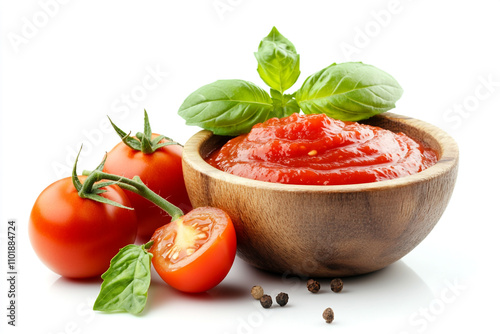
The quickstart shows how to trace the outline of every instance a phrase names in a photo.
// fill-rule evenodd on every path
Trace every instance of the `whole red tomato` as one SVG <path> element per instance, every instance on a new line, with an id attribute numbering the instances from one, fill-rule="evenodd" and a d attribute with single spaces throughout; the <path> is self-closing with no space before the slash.
<path id="1" fill-rule="evenodd" d="M 210 207 L 198 207 L 175 221 L 156 230 L 152 238 L 153 244 L 149 250 L 153 254 L 152 261 L 155 270 L 166 283 L 180 291 L 196 293 L 205 291 L 214 287 L 222 281 L 228 273 L 234 261 L 236 250 L 236 236 L 233 224 L 229 216 L 222 210 Z"/>
<path id="2" fill-rule="evenodd" d="M 179 145 L 170 145 L 161 147 L 150 153 L 143 153 L 142 151 L 134 149 L 121 142 L 114 147 L 108 154 L 103 171 L 109 173 L 123 176 L 129 178 L 137 176 L 154 192 L 158 194 L 185 212 L 190 211 L 192 207 L 188 196 L 183 177 L 181 156 L 183 148 Z M 142 197 L 130 191 L 125 190 L 136 213 L 139 224 L 137 233 L 138 237 L 141 241 L 148 240 L 157 228 L 171 222 L 171 217 L 161 209 Z M 153 134 L 151 139 L 158 137 L 158 134 Z"/>
<path id="3" fill-rule="evenodd" d="M 55 272 L 63 276 L 71 278 L 85 278 L 98 276 L 106 271 L 113 256 L 124 246 L 135 241 L 137 228 L 137 219 L 134 211 L 121 208 L 87 199 L 81 198 L 72 182 L 71 176 L 55 182 L 49 186 L 39 195 L 32 209 L 29 222 L 29 237 L 34 250 L 45 265 Z M 130 206 L 130 202 L 124 192 L 118 186 L 107 186 L 101 196 L 126 206 Z"/>

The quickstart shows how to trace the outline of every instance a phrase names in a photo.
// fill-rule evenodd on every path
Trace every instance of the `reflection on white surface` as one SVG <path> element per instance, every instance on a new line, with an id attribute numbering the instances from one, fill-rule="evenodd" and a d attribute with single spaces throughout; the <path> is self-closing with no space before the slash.
<path id="1" fill-rule="evenodd" d="M 185 294 L 168 287 L 154 272 L 146 308 L 140 317 L 122 313 L 108 314 L 93 312 L 91 308 L 100 287 L 100 279 L 78 281 L 61 278 L 57 279 L 47 292 L 51 302 L 58 305 L 63 311 L 60 317 L 45 324 L 47 331 L 55 333 L 67 327 L 86 333 L 100 333 L 111 326 L 116 329 L 155 328 L 167 320 L 169 328 L 181 328 L 188 333 L 198 331 L 213 333 L 264 333 L 284 328 L 297 330 L 314 328 L 315 332 L 330 331 L 332 325 L 346 333 L 370 330 L 374 332 L 392 333 L 417 332 L 409 321 L 410 316 L 435 298 L 432 291 L 418 275 L 402 261 L 374 273 L 344 279 L 344 290 L 340 293 L 333 293 L 329 287 L 330 279 L 318 279 L 322 289 L 315 295 L 306 290 L 305 279 L 272 274 L 256 269 L 237 259 L 228 277 L 217 287 L 205 293 L 197 294 Z M 273 298 L 281 291 L 289 293 L 290 301 L 283 309 L 275 303 L 271 309 L 263 309 L 258 302 L 250 296 L 250 290 L 253 285 L 261 285 Z M 325 324 L 321 316 L 322 312 L 326 307 L 332 307 L 335 313 L 335 321 L 330 325 Z M 42 313 L 45 309 L 41 302 L 39 307 Z"/>

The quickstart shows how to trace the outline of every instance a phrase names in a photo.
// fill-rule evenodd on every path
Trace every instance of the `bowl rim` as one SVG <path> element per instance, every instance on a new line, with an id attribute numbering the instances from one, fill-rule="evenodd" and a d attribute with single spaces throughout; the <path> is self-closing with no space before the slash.
<path id="1" fill-rule="evenodd" d="M 448 133 L 436 126 L 421 120 L 407 116 L 387 112 L 373 117 L 380 117 L 395 121 L 404 123 L 408 126 L 416 128 L 431 136 L 441 147 L 441 155 L 438 161 L 430 167 L 418 173 L 389 180 L 379 181 L 369 183 L 365 183 L 342 185 L 300 185 L 276 183 L 246 178 L 231 174 L 218 169 L 207 163 L 201 156 L 200 151 L 203 144 L 209 139 L 215 135 L 209 130 L 202 130 L 196 133 L 185 143 L 182 156 L 182 159 L 197 171 L 211 178 L 244 186 L 276 191 L 293 192 L 338 193 L 345 193 L 384 190 L 425 182 L 447 173 L 457 166 L 459 157 L 459 151 L 457 143 Z"/>

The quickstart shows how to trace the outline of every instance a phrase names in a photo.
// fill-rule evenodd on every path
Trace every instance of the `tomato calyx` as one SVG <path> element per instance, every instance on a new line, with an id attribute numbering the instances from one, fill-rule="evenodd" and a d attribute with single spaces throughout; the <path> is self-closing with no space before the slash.
<path id="1" fill-rule="evenodd" d="M 118 207 L 126 209 L 133 210 L 133 208 L 128 207 L 104 197 L 99 195 L 108 191 L 103 188 L 117 183 L 113 181 L 111 182 L 104 182 L 96 183 L 95 175 L 87 177 L 83 183 L 80 180 L 77 174 L 77 162 L 81 151 L 81 147 L 75 160 L 72 172 L 72 182 L 80 197 L 90 199 L 99 202 L 112 205 Z M 105 158 L 101 163 L 94 171 L 102 171 L 104 164 Z"/>
<path id="2" fill-rule="evenodd" d="M 145 109 L 144 112 L 144 132 L 137 132 L 135 137 L 130 136 L 131 132 L 127 133 L 122 130 L 112 122 L 108 115 L 109 120 L 114 129 L 121 139 L 124 144 L 133 150 L 140 151 L 145 154 L 152 154 L 158 149 L 165 146 L 172 145 L 177 145 L 182 146 L 181 144 L 163 135 L 158 136 L 153 139 L 152 137 L 152 133 L 148 115 Z"/>

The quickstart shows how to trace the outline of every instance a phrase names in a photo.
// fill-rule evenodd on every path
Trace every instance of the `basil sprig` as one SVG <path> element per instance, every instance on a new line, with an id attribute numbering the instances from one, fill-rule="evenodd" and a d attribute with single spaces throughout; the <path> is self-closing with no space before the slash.
<path id="1" fill-rule="evenodd" d="M 300 74 L 300 57 L 293 44 L 273 27 L 270 33 L 260 43 L 255 55 L 258 64 L 257 69 L 260 77 L 270 88 L 269 93 L 250 82 L 242 80 L 221 80 L 205 85 L 188 96 L 179 109 L 178 114 L 186 120 L 186 124 L 199 126 L 220 135 L 237 135 L 249 132 L 252 126 L 273 117 L 284 117 L 302 111 L 307 114 L 324 113 L 331 117 L 345 121 L 356 121 L 366 119 L 394 108 L 397 100 L 402 96 L 403 90 L 397 81 L 389 74 L 373 66 L 357 62 L 335 63 L 308 77 L 300 88 L 292 94 L 284 93 L 295 84 Z"/>

